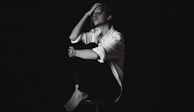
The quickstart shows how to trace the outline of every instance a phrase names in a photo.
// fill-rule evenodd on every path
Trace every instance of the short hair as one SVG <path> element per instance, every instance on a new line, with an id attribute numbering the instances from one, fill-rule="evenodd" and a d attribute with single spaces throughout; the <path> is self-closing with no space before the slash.
<path id="1" fill-rule="evenodd" d="M 110 6 L 111 5 L 107 5 L 109 4 L 105 1 L 100 2 L 102 5 L 102 10 L 105 11 L 106 14 L 108 15 L 112 15 L 112 10 Z"/>

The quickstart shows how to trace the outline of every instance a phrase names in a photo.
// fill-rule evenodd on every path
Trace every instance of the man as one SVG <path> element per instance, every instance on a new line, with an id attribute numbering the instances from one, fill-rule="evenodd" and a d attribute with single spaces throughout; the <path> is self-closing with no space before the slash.
<path id="1" fill-rule="evenodd" d="M 73 45 L 77 43 L 82 42 L 87 46 L 94 42 L 98 46 L 90 47 L 82 49 L 76 49 L 71 45 L 68 50 L 70 56 L 73 60 L 77 60 L 77 65 L 75 66 L 87 66 L 82 68 L 79 73 L 75 74 L 76 79 L 75 90 L 73 94 L 69 100 L 65 105 L 66 111 L 73 111 L 80 103 L 82 101 L 88 98 L 99 101 L 112 101 L 117 102 L 121 95 L 122 89 L 123 72 L 124 56 L 124 39 L 121 33 L 115 30 L 111 24 L 112 15 L 106 4 L 100 3 L 95 3 L 91 9 L 85 14 L 75 27 L 69 37 Z M 89 16 L 91 16 L 92 23 L 95 27 L 88 32 L 81 32 L 82 27 L 84 23 Z M 74 67 L 75 71 L 80 67 Z"/>

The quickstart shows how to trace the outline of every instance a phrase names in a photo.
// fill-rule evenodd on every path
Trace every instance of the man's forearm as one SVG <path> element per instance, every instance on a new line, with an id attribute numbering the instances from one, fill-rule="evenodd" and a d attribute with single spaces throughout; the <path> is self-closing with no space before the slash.
<path id="1" fill-rule="evenodd" d="M 71 33 L 69 38 L 71 39 L 69 40 L 76 40 L 76 39 L 80 33 L 82 27 L 88 16 L 88 15 L 85 14 L 75 27 Z"/>
<path id="2" fill-rule="evenodd" d="M 75 53 L 75 57 L 78 57 L 84 59 L 95 60 L 99 58 L 98 54 L 92 50 L 90 49 L 84 49 L 82 50 L 76 50 Z"/>

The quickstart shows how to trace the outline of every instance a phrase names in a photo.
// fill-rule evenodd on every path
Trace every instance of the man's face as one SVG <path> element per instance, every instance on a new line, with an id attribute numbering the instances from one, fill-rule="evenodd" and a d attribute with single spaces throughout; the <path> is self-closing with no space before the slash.
<path id="1" fill-rule="evenodd" d="M 103 12 L 102 7 L 99 7 L 95 9 L 93 13 L 92 18 L 94 25 L 97 26 L 101 25 L 107 22 L 106 15 L 104 11 Z"/>

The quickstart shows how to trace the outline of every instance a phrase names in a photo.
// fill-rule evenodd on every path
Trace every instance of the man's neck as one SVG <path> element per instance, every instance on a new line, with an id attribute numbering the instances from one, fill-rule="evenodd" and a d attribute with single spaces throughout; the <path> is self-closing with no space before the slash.
<path id="1" fill-rule="evenodd" d="M 103 36 L 108 32 L 110 28 L 109 24 L 107 24 L 103 25 L 99 26 L 99 27 L 101 30 Z"/>

